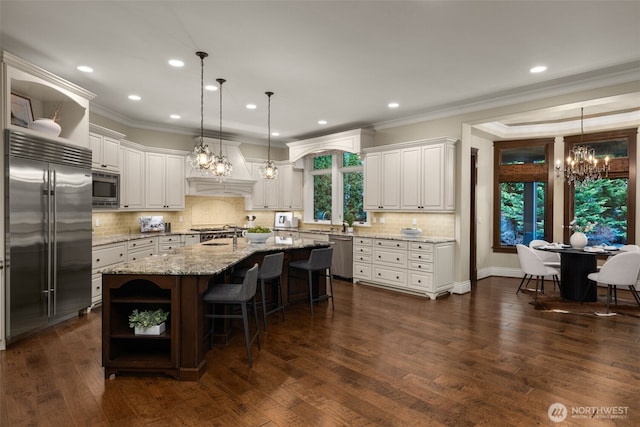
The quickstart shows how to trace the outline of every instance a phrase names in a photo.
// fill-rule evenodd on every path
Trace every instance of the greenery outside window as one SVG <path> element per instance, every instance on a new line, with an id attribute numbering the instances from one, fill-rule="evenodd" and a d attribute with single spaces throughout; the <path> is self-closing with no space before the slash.
<path id="1" fill-rule="evenodd" d="M 588 145 L 595 150 L 596 157 L 601 163 L 605 156 L 609 157 L 610 170 L 608 176 L 584 186 L 567 188 L 565 192 L 564 224 L 566 225 L 575 217 L 581 226 L 589 222 L 597 224 L 587 235 L 590 245 L 622 245 L 635 243 L 635 216 L 636 186 L 635 181 L 636 129 L 597 133 L 565 137 L 565 156 L 574 147 L 580 145 Z M 569 241 L 570 229 L 564 228 L 564 240 Z"/>
<path id="2" fill-rule="evenodd" d="M 494 142 L 494 218 L 493 249 L 497 252 L 515 252 L 515 246 L 520 243 L 527 245 L 531 241 L 536 239 L 551 240 L 553 219 L 552 201 L 553 197 L 553 139 L 537 139 L 535 140 L 503 141 Z"/>
<path id="3" fill-rule="evenodd" d="M 305 193 L 312 192 L 305 200 L 311 200 L 313 205 L 305 205 L 305 222 L 311 222 L 341 225 L 346 217 L 354 216 L 356 223 L 367 223 L 367 216 L 363 209 L 363 195 L 364 187 L 363 164 L 357 154 L 345 152 L 315 155 L 305 159 L 306 164 L 305 169 L 305 182 L 313 182 L 313 188 L 305 187 Z M 332 214 L 338 211 L 338 215 Z"/>

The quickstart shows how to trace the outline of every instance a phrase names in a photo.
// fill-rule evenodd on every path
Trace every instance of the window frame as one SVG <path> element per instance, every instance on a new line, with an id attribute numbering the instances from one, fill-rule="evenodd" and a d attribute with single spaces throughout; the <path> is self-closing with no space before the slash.
<path id="1" fill-rule="evenodd" d="M 627 158 L 610 158 L 609 162 L 610 166 L 608 177 L 602 179 L 617 178 L 627 178 L 627 244 L 635 244 L 636 216 L 636 164 L 637 142 L 637 128 L 618 130 L 568 136 L 564 137 L 564 156 L 565 160 L 569 156 L 569 152 L 574 146 L 581 145 L 587 145 L 612 139 L 627 138 L 628 144 Z M 575 187 L 564 184 L 568 187 L 564 193 L 564 212 L 563 219 L 565 226 L 573 219 L 575 210 L 574 202 L 575 198 Z M 563 227 L 563 240 L 568 242 L 571 232 L 567 227 Z"/>
<path id="2" fill-rule="evenodd" d="M 516 246 L 508 245 L 502 245 L 501 240 L 501 182 L 545 182 L 544 225 L 544 239 L 550 241 L 553 234 L 553 200 L 554 178 L 554 138 L 538 138 L 536 139 L 494 141 L 494 190 L 493 229 L 493 252 L 508 253 L 516 253 Z M 543 145 L 545 154 L 545 164 L 528 163 L 521 165 L 501 165 L 502 155 L 503 150 L 508 149 L 527 147 Z M 522 177 L 526 176 L 526 180 L 512 178 Z"/>

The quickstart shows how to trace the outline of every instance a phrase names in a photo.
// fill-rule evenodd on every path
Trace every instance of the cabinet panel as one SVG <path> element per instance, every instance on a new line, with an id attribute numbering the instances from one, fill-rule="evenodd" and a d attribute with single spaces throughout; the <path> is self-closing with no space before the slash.
<path id="1" fill-rule="evenodd" d="M 107 245 L 92 249 L 93 257 L 92 268 L 97 269 L 121 262 L 125 261 L 126 248 L 124 243 L 121 244 Z"/>
<path id="2" fill-rule="evenodd" d="M 145 171 L 144 152 L 127 147 L 121 147 L 122 156 L 121 169 L 121 207 L 127 209 L 141 209 L 144 205 L 144 183 Z"/>
<path id="3" fill-rule="evenodd" d="M 292 165 L 279 166 L 279 175 L 277 179 L 278 185 L 278 208 L 282 209 L 299 210 L 303 210 L 303 174 L 301 170 L 294 169 Z"/>
<path id="4" fill-rule="evenodd" d="M 374 248 L 373 259 L 375 263 L 379 263 L 388 264 L 398 267 L 407 267 L 407 255 L 406 251 L 397 251 L 389 249 Z"/>
<path id="5" fill-rule="evenodd" d="M 355 279 L 370 280 L 371 278 L 371 269 L 372 269 L 370 264 L 367 264 L 355 263 L 353 269 L 353 275 Z"/>
<path id="6" fill-rule="evenodd" d="M 145 155 L 145 208 L 152 209 L 175 209 L 184 208 L 185 181 L 184 168 L 184 158 L 180 156 L 146 152 Z"/>
<path id="7" fill-rule="evenodd" d="M 92 168 L 100 170 L 107 170 L 116 172 L 120 170 L 120 140 L 94 132 L 90 132 L 89 137 L 90 147 L 92 151 Z M 92 124 L 92 129 L 100 128 Z"/>
<path id="8" fill-rule="evenodd" d="M 443 184 L 444 152 L 444 146 L 439 144 L 434 146 L 422 147 L 422 208 L 426 210 L 440 210 L 444 209 L 444 188 Z"/>
<path id="9" fill-rule="evenodd" d="M 407 270 L 396 269 L 382 266 L 375 265 L 373 268 L 373 274 L 372 279 L 387 284 L 400 287 L 407 287 Z"/>

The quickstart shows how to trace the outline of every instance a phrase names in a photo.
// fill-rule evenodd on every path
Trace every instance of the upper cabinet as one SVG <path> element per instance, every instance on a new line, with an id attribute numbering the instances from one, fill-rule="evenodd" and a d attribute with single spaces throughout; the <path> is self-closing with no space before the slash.
<path id="1" fill-rule="evenodd" d="M 90 147 L 92 151 L 92 168 L 98 170 L 104 170 L 118 172 L 120 169 L 120 142 L 126 135 L 95 125 L 90 123 L 90 131 L 89 135 Z"/>
<path id="2" fill-rule="evenodd" d="M 7 52 L 2 52 L 2 60 L 0 94 L 4 106 L 1 119 L 3 128 L 36 135 L 90 149 L 89 137 L 89 108 L 90 100 L 94 98 L 94 94 L 49 72 Z M 41 118 L 50 119 L 55 116 L 61 129 L 58 135 L 31 128 L 33 121 Z"/>
<path id="3" fill-rule="evenodd" d="M 301 170 L 294 168 L 291 164 L 284 162 L 276 165 L 279 171 L 277 179 L 271 180 L 264 179 L 260 177 L 259 169 L 263 164 L 263 162 L 253 162 L 251 165 L 252 177 L 255 181 L 252 196 L 245 199 L 245 209 L 250 210 L 302 210 L 302 191 L 303 175 Z"/>
<path id="4" fill-rule="evenodd" d="M 400 207 L 400 166 L 401 155 L 400 150 L 386 150 L 378 152 L 367 152 L 364 163 L 364 206 L 366 211 L 386 210 L 397 211 Z"/>
<path id="5" fill-rule="evenodd" d="M 150 209 L 183 209 L 185 205 L 185 157 L 181 155 L 177 155 L 147 152 L 145 155 L 145 208 Z"/>
<path id="6" fill-rule="evenodd" d="M 455 210 L 455 173 L 456 139 L 446 137 L 399 144 L 368 150 L 365 159 L 365 210 L 388 210 L 430 212 L 449 212 Z"/>
<path id="7" fill-rule="evenodd" d="M 121 171 L 120 200 L 122 209 L 139 210 L 144 208 L 144 199 L 145 163 L 144 152 L 138 149 L 134 148 L 134 145 L 123 140 L 120 146 L 120 163 Z"/>
<path id="8" fill-rule="evenodd" d="M 290 164 L 279 166 L 278 189 L 278 197 L 280 208 L 287 210 L 303 210 L 303 173 L 301 169 L 296 169 Z"/>

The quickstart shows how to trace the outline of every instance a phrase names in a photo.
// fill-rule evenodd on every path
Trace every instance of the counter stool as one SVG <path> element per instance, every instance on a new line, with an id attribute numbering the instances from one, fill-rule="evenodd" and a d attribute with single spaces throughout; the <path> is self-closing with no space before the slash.
<path id="1" fill-rule="evenodd" d="M 213 348 L 214 319 L 219 318 L 225 318 L 229 319 L 238 318 L 243 318 L 243 323 L 248 362 L 249 368 L 252 368 L 251 345 L 256 339 L 258 347 L 260 351 L 259 330 L 255 297 L 257 284 L 258 270 L 257 262 L 251 269 L 247 270 L 242 284 L 215 284 L 206 291 L 203 297 L 205 303 L 211 304 L 211 314 L 205 314 L 205 318 L 211 319 L 211 328 L 209 331 L 211 342 Z M 215 304 L 240 305 L 242 314 L 215 314 Z M 254 319 L 256 326 L 256 331 L 254 335 L 250 337 L 247 304 L 253 305 Z"/>
<path id="2" fill-rule="evenodd" d="M 267 324 L 267 315 L 278 311 L 282 311 L 283 320 L 285 320 L 285 308 L 283 300 L 282 283 L 281 277 L 283 268 L 284 251 L 264 256 L 263 261 L 258 274 L 258 279 L 260 282 L 260 287 L 263 310 L 264 329 L 266 332 Z M 265 281 L 277 282 L 277 299 L 275 307 L 268 311 L 267 310 L 266 304 Z M 248 269 L 242 268 L 233 272 L 233 277 L 240 278 L 244 278 Z"/>
<path id="3" fill-rule="evenodd" d="M 291 275 L 292 269 L 306 270 L 308 273 L 309 295 L 311 313 L 313 316 L 313 302 L 331 298 L 332 308 L 334 310 L 333 294 L 331 270 L 333 247 L 326 248 L 312 249 L 310 256 L 307 260 L 289 261 L 288 278 L 289 288 L 289 294 L 290 296 L 291 284 Z M 317 298 L 313 298 L 312 281 L 312 277 L 314 272 L 325 277 L 329 277 L 330 294 L 321 296 Z"/>

